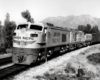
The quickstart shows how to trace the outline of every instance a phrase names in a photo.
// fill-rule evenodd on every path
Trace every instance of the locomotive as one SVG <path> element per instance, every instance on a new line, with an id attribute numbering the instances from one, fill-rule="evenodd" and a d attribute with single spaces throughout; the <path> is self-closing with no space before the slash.
<path id="1" fill-rule="evenodd" d="M 16 64 L 21 64 L 30 65 L 32 63 L 38 62 L 45 59 L 50 57 L 50 56 L 55 53 L 54 52 L 58 51 L 59 53 L 63 53 L 69 50 L 73 50 L 73 49 L 77 48 L 91 44 L 92 36 L 91 34 L 84 34 L 84 32 L 77 30 L 71 30 L 69 29 L 56 26 L 52 25 L 54 24 L 48 23 L 22 23 L 24 24 L 19 24 L 16 28 L 13 34 L 13 48 L 12 61 Z"/>

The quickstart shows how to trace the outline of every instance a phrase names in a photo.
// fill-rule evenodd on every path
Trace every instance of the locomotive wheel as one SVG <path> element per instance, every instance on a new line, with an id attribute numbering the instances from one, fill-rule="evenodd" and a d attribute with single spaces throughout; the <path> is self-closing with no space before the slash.
<path id="1" fill-rule="evenodd" d="M 69 45 L 69 51 L 71 51 L 71 45 Z"/>
<path id="2" fill-rule="evenodd" d="M 65 52 L 69 51 L 68 50 L 68 46 L 65 47 Z"/>
<path id="3" fill-rule="evenodd" d="M 42 53 L 39 53 L 39 56 L 42 56 Z"/>
<path id="4" fill-rule="evenodd" d="M 37 62 L 40 62 L 42 60 L 39 58 L 37 58 Z"/>
<path id="5" fill-rule="evenodd" d="M 41 57 L 39 56 L 38 55 L 36 62 L 40 62 L 41 61 Z"/>
<path id="6" fill-rule="evenodd" d="M 70 44 L 69 51 L 70 51 L 74 49 L 72 44 L 71 46 Z"/>
<path id="7" fill-rule="evenodd" d="M 66 46 L 66 51 L 69 51 L 69 46 Z"/>
<path id="8" fill-rule="evenodd" d="M 47 57 L 49 57 L 53 54 L 53 50 L 49 50 L 47 54 Z"/>
<path id="9" fill-rule="evenodd" d="M 40 57 L 41 61 L 46 61 L 47 57 L 48 56 L 44 53 L 46 52 L 42 52 L 41 59 Z"/>
<path id="10" fill-rule="evenodd" d="M 42 58 L 43 55 L 41 51 L 38 55 L 37 62 L 39 62 L 43 59 Z"/>
<path id="11" fill-rule="evenodd" d="M 64 47 L 63 52 L 66 52 L 66 47 Z"/>
<path id="12" fill-rule="evenodd" d="M 88 46 L 92 43 L 88 42 Z"/>
<path id="13" fill-rule="evenodd" d="M 61 46 L 60 53 L 64 53 L 64 47 L 62 47 Z"/>
<path id="14" fill-rule="evenodd" d="M 79 47 L 80 49 L 82 46 L 80 42 Z"/>
<path id="15" fill-rule="evenodd" d="M 68 51 L 67 47 L 65 50 L 66 51 Z"/>
<path id="16" fill-rule="evenodd" d="M 82 45 L 83 45 L 84 48 L 86 45 L 85 41 Z"/>
<path id="17" fill-rule="evenodd" d="M 88 46 L 88 42 L 86 42 L 86 46 Z"/>
<path id="18" fill-rule="evenodd" d="M 43 55 L 41 58 L 41 61 L 45 61 L 46 63 L 47 59 L 47 56 Z"/>

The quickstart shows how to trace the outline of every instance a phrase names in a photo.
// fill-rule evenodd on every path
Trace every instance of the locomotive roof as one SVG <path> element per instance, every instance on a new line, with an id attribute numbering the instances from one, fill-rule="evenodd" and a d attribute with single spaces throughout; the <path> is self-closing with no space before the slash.
<path id="1" fill-rule="evenodd" d="M 24 22 L 26 23 L 20 23 L 22 24 L 26 24 L 31 25 L 32 24 L 44 26 L 44 28 L 50 28 L 55 29 L 68 31 L 75 32 L 83 32 L 83 31 L 72 29 L 68 28 L 64 28 L 57 26 L 53 25 L 55 24 L 43 22 L 41 23 L 34 23 L 26 22 L 28 23 Z M 19 25 L 20 25 L 20 24 L 19 23 Z"/>
<path id="2" fill-rule="evenodd" d="M 35 25 L 39 25 L 43 26 L 43 24 L 41 23 L 34 23 L 26 22 L 28 23 L 24 22 L 26 23 L 21 23 L 18 25 L 24 24 L 33 25 L 31 24 Z"/>
<path id="3" fill-rule="evenodd" d="M 64 28 L 57 26 L 52 25 L 54 24 L 48 23 L 43 23 L 44 27 L 47 28 L 57 29 L 61 30 L 65 30 L 70 31 L 70 29 L 66 28 Z"/>

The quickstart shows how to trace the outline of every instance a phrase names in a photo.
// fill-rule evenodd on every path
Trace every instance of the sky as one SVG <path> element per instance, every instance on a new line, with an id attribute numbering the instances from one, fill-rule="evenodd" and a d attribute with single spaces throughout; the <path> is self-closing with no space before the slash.
<path id="1" fill-rule="evenodd" d="M 84 14 L 88 14 L 92 16 L 93 17 L 100 18 L 100 0 L 0 0 L 0 22 L 1 20 L 3 24 L 4 19 L 5 21 L 6 15 L 8 12 L 10 15 L 10 20 L 12 21 L 16 21 L 14 22 L 18 23 L 26 21 L 21 15 L 21 12 L 28 10 L 29 10 L 30 13 L 35 22 L 37 22 L 41 21 L 46 18 L 50 17 L 65 16 L 65 17 L 71 15 L 79 16 L 80 15 Z"/>

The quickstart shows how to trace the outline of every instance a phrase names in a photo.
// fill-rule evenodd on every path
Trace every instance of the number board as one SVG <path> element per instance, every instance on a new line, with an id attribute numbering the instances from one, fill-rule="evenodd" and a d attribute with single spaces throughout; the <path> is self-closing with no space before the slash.
<path id="1" fill-rule="evenodd" d="M 26 44 L 26 42 L 22 41 L 21 40 L 20 45 L 25 46 Z"/>

